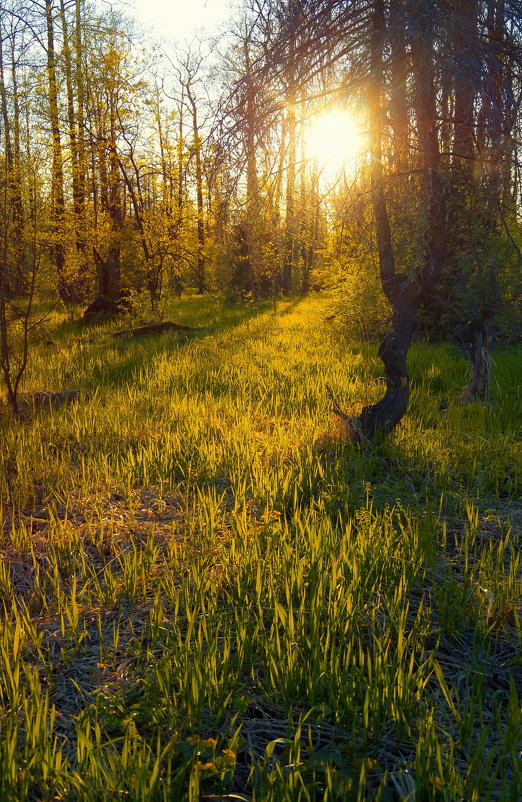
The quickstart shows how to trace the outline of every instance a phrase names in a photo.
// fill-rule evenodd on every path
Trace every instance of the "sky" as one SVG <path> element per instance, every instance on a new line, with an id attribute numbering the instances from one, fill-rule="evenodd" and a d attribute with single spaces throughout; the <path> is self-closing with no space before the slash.
<path id="1" fill-rule="evenodd" d="M 203 29 L 208 33 L 213 33 L 217 31 L 218 27 L 230 17 L 230 7 L 227 0 L 128 0 L 128 13 L 144 25 L 153 29 L 154 36 L 181 41 L 191 38 L 197 30 Z"/>

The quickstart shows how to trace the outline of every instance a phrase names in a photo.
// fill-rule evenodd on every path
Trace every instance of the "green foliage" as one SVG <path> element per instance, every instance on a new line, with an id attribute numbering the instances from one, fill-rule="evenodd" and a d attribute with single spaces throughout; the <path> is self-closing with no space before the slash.
<path id="1" fill-rule="evenodd" d="M 170 318 L 193 325 L 212 324 L 215 331 L 185 339 L 173 334 L 138 341 L 110 339 L 116 323 L 98 327 L 93 343 L 56 317 L 47 324 L 57 350 L 37 344 L 24 390 L 77 386 L 90 394 L 68 408 L 35 411 L 23 422 L 1 418 L 0 488 L 4 522 L 0 569 L 0 600 L 4 613 L 0 629 L 0 797 L 7 800 L 196 800 L 223 796 L 262 800 L 399 800 L 414 792 L 419 800 L 516 799 L 520 785 L 520 480 L 522 469 L 518 445 L 520 350 L 506 350 L 495 355 L 497 384 L 492 405 L 460 406 L 458 398 L 465 381 L 465 360 L 448 347 L 417 345 L 411 350 L 412 401 L 409 415 L 383 446 L 355 449 L 343 442 L 330 415 L 327 383 L 352 411 L 380 396 L 383 372 L 371 346 L 339 338 L 324 325 L 325 301 L 281 302 L 278 316 L 262 305 L 226 306 L 205 297 L 185 297 L 164 310 Z"/>
<path id="2" fill-rule="evenodd" d="M 368 341 L 383 337 L 389 328 L 391 312 L 389 304 L 382 291 L 378 269 L 374 261 L 362 255 L 357 258 L 346 258 L 340 263 L 329 264 L 328 277 L 324 282 L 326 286 L 331 287 L 331 309 L 329 313 L 337 324 L 339 332 L 351 337 L 358 337 Z"/>

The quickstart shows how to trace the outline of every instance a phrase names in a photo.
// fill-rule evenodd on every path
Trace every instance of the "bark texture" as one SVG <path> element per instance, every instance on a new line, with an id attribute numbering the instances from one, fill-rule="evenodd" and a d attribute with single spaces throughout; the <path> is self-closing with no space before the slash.
<path id="1" fill-rule="evenodd" d="M 374 440 L 387 435 L 399 423 L 406 411 L 410 394 L 407 355 L 416 321 L 418 297 L 416 285 L 405 276 L 396 273 L 390 222 L 384 189 L 382 141 L 384 124 L 383 57 L 385 30 L 384 0 L 376 0 L 374 7 L 373 27 L 371 43 L 371 74 L 368 91 L 370 105 L 371 171 L 372 194 L 380 272 L 383 289 L 393 310 L 392 329 L 380 345 L 379 354 L 385 368 L 386 386 L 385 394 L 377 403 L 364 407 L 358 419 L 346 417 L 346 424 L 352 438 L 357 441 Z"/>

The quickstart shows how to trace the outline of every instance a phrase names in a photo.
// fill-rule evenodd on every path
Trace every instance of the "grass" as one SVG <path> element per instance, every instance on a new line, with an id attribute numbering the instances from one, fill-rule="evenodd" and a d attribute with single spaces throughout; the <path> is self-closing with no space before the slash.
<path id="1" fill-rule="evenodd" d="M 383 800 L 516 800 L 520 799 L 522 658 L 520 643 L 521 557 L 520 348 L 496 353 L 493 404 L 462 406 L 458 399 L 466 380 L 466 363 L 451 347 L 415 345 L 410 359 L 413 388 L 410 414 L 384 445 L 359 449 L 343 443 L 332 417 L 326 385 L 353 411 L 378 398 L 382 388 L 381 367 L 372 347 L 342 340 L 323 323 L 321 299 L 281 304 L 277 316 L 267 306 L 227 307 L 211 299 L 185 298 L 166 311 L 178 322 L 215 327 L 186 340 L 170 334 L 139 341 L 110 339 L 114 324 L 81 334 L 56 317 L 45 334 L 56 347 L 35 343 L 25 391 L 81 388 L 81 401 L 56 410 L 34 410 L 24 422 L 0 419 L 3 532 L 1 546 L 0 797 L 4 800 Z M 439 415 L 442 398 L 449 408 Z"/>

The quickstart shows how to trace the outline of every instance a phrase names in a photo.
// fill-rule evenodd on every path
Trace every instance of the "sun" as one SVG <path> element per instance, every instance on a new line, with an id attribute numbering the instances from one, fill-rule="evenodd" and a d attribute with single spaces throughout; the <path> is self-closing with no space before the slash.
<path id="1" fill-rule="evenodd" d="M 336 180 L 342 170 L 353 172 L 359 158 L 362 154 L 364 144 L 361 130 L 354 116 L 344 109 L 336 109 L 319 113 L 312 120 L 307 131 L 306 138 L 308 156 L 317 160 L 318 167 L 324 180 Z"/>

